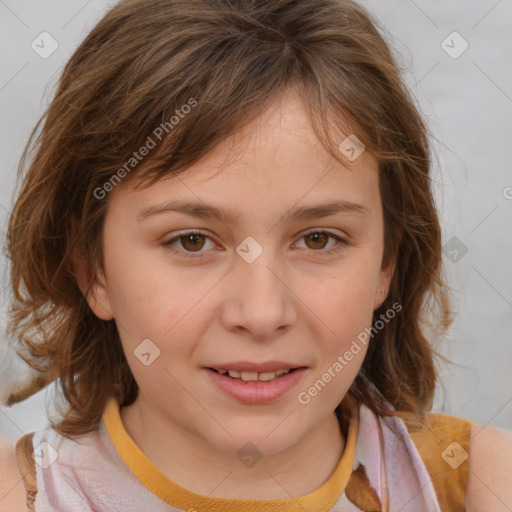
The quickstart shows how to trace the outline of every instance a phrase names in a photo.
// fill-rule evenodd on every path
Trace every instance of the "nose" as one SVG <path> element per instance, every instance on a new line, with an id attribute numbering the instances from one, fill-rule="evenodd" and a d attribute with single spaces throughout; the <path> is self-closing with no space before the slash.
<path id="1" fill-rule="evenodd" d="M 222 321 L 226 329 L 230 331 L 246 331 L 254 338 L 262 341 L 269 340 L 281 336 L 297 322 L 297 306 L 298 300 L 291 287 L 289 273 L 286 272 L 284 265 L 280 265 L 277 257 L 272 257 L 272 251 L 265 249 L 254 261 L 250 263 L 241 257 L 236 256 L 233 270 L 229 273 L 228 280 L 225 284 L 226 295 L 222 305 Z"/>

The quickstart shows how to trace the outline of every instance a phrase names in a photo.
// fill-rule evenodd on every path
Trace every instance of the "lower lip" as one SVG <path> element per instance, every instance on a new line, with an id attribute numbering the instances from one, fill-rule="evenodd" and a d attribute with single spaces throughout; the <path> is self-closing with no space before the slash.
<path id="1" fill-rule="evenodd" d="M 302 367 L 295 370 L 287 374 L 274 379 L 271 381 L 243 381 L 240 379 L 234 379 L 228 376 L 219 374 L 211 369 L 205 369 L 213 381 L 222 391 L 245 404 L 258 404 L 271 402 L 279 398 L 298 384 L 306 368 Z"/>

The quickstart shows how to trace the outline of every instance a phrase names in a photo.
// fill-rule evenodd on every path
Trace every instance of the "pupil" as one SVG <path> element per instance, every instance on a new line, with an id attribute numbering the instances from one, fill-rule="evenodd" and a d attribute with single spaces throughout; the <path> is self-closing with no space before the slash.
<path id="1" fill-rule="evenodd" d="M 310 237 L 307 238 L 313 239 L 313 244 L 318 243 L 319 241 L 319 237 L 324 239 L 323 241 L 325 242 L 326 234 L 324 233 L 314 233 L 308 236 Z M 313 247 L 316 248 L 324 248 L 322 247 L 326 244 L 324 243 L 325 244 L 321 244 L 321 247 Z"/>
<path id="2" fill-rule="evenodd" d="M 189 235 L 185 235 L 182 239 L 182 243 L 184 247 L 188 250 L 200 250 L 204 244 L 203 245 L 202 243 L 200 247 L 195 246 L 198 242 L 199 239 L 204 238 L 204 236 L 200 234 L 193 234 Z M 192 246 L 189 246 L 189 242 L 190 242 Z"/>

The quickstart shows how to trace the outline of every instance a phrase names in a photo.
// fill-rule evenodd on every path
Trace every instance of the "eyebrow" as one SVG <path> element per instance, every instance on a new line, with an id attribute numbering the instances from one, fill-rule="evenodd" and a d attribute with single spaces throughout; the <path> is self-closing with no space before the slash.
<path id="1" fill-rule="evenodd" d="M 169 212 L 177 212 L 192 216 L 201 219 L 209 219 L 218 220 L 227 224 L 236 224 L 239 220 L 239 215 L 234 212 L 209 204 L 184 201 L 169 201 L 161 204 L 149 206 L 138 213 L 136 217 L 137 221 L 143 221 L 154 216 Z M 330 216 L 338 213 L 353 214 L 364 216 L 371 216 L 370 210 L 362 205 L 348 201 L 342 200 L 336 200 L 317 205 L 296 207 L 291 209 L 284 215 L 283 220 L 294 221 L 317 219 Z"/>

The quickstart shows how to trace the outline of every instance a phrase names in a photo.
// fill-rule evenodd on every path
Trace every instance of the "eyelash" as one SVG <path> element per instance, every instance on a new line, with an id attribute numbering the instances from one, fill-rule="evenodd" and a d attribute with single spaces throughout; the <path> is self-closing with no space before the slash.
<path id="1" fill-rule="evenodd" d="M 164 247 L 172 251 L 173 253 L 178 254 L 186 258 L 192 258 L 199 259 L 205 257 L 204 252 L 198 252 L 196 253 L 180 249 L 175 249 L 172 245 L 173 243 L 186 236 L 197 235 L 202 235 L 211 240 L 211 238 L 205 233 L 199 230 L 193 230 L 184 232 L 162 243 Z M 317 250 L 311 249 L 311 251 L 320 253 L 327 256 L 337 253 L 342 250 L 348 245 L 349 245 L 347 241 L 339 236 L 331 232 L 322 230 L 310 230 L 302 235 L 302 236 L 299 240 L 313 234 L 324 234 L 338 241 L 339 243 L 328 249 L 319 249 Z"/>

